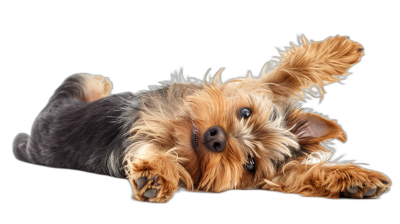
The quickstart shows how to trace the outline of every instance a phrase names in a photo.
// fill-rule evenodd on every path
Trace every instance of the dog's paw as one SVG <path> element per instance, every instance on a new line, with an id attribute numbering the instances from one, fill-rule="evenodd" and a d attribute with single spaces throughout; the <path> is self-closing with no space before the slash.
<path id="1" fill-rule="evenodd" d="M 100 89 L 99 89 L 101 93 L 105 96 L 111 95 L 110 94 L 112 88 L 112 84 L 109 79 L 109 78 L 104 77 L 100 75 L 95 75 L 94 77 L 97 82 L 99 83 Z"/>
<path id="2" fill-rule="evenodd" d="M 341 192 L 340 196 L 342 197 L 349 198 L 375 198 L 388 191 L 391 183 L 390 184 L 389 178 L 388 178 L 384 175 L 378 172 L 373 171 L 369 171 L 367 174 L 368 176 L 361 184 L 359 180 L 357 181 L 353 181 L 350 185 L 346 187 L 345 191 Z"/>
<path id="3" fill-rule="evenodd" d="M 134 198 L 141 201 L 158 202 L 165 202 L 169 200 L 172 196 L 174 192 L 178 187 L 178 182 L 175 183 L 167 180 L 161 176 L 156 174 L 148 174 L 150 175 L 140 177 L 136 179 L 132 179 L 131 182 L 133 186 L 134 190 Z"/>
<path id="4" fill-rule="evenodd" d="M 109 79 L 100 75 L 93 75 L 92 78 L 93 79 L 92 82 L 88 82 L 90 86 L 91 90 L 90 95 L 91 100 L 96 100 L 109 96 L 112 88 L 112 84 Z"/>
<path id="5" fill-rule="evenodd" d="M 90 102 L 92 102 L 103 98 L 109 96 L 112 88 L 112 84 L 109 79 L 100 75 L 81 74 L 85 81 L 85 89 L 84 87 L 85 95 L 85 101 Z"/>

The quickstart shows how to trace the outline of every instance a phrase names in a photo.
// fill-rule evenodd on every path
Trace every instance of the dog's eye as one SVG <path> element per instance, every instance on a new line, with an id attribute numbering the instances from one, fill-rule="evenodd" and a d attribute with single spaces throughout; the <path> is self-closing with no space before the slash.
<path id="1" fill-rule="evenodd" d="M 250 108 L 246 107 L 239 109 L 239 115 L 241 118 L 245 118 L 245 119 L 249 117 L 250 117 L 251 113 L 252 112 Z"/>
<path id="2" fill-rule="evenodd" d="M 249 172 L 254 173 L 255 171 L 255 163 L 253 159 L 251 158 L 249 158 L 249 162 L 247 163 L 245 163 L 245 170 Z"/>

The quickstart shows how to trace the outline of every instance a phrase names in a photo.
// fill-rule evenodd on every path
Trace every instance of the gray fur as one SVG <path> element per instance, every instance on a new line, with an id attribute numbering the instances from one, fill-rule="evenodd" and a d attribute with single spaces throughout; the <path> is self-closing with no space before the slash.
<path id="1" fill-rule="evenodd" d="M 137 119 L 136 115 L 139 109 L 136 105 L 140 105 L 140 95 L 135 95 L 131 93 L 123 93 L 109 96 L 105 98 L 92 102 L 82 102 L 84 90 L 84 79 L 81 74 L 75 74 L 66 79 L 64 82 L 55 92 L 44 109 L 40 112 L 33 125 L 31 135 L 23 134 L 17 135 L 13 144 L 15 156 L 19 159 L 27 162 L 54 167 L 77 169 L 95 173 L 104 174 L 119 177 L 125 177 L 126 175 L 123 169 L 123 157 L 125 150 L 129 144 L 126 136 L 133 123 Z"/>

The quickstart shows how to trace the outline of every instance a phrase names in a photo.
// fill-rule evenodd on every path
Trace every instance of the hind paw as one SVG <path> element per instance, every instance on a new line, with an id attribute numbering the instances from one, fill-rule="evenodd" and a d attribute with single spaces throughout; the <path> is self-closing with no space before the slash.
<path id="1" fill-rule="evenodd" d="M 85 92 L 85 101 L 88 102 L 92 102 L 103 98 L 109 96 L 112 88 L 112 84 L 109 79 L 100 75 L 81 74 L 84 78 L 85 86 L 84 90 Z"/>
<path id="2" fill-rule="evenodd" d="M 104 96 L 108 96 L 110 94 L 112 87 L 112 85 L 109 79 L 100 75 L 95 75 L 94 77 L 99 83 L 100 89 L 99 87 L 100 94 L 101 92 Z"/>

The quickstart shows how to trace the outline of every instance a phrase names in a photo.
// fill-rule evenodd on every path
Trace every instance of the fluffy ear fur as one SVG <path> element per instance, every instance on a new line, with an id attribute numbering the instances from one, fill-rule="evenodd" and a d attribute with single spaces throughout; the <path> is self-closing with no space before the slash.
<path id="1" fill-rule="evenodd" d="M 292 116 L 289 122 L 290 127 L 292 127 L 291 132 L 296 135 L 299 140 L 299 144 L 304 148 L 313 151 L 321 150 L 319 146 L 321 142 L 331 139 L 337 139 L 343 142 L 347 141 L 346 140 L 346 135 L 339 125 L 334 122 L 315 114 L 307 113 L 303 113 L 299 111 L 298 113 Z"/>
<path id="2" fill-rule="evenodd" d="M 275 65 L 273 70 L 261 76 L 260 82 L 265 85 L 276 95 L 303 99 L 304 93 L 303 88 L 310 89 L 314 83 L 321 96 L 325 93 L 323 86 L 327 84 L 335 82 L 339 80 L 336 76 L 342 76 L 347 74 L 347 70 L 353 65 L 358 62 L 363 54 L 363 49 L 361 45 L 348 39 L 348 37 L 339 36 L 326 38 L 324 41 L 316 42 L 311 41 L 311 44 L 304 36 L 300 38 L 302 43 L 299 47 L 292 44 L 292 48 L 287 48 L 287 52 L 280 52 L 281 56 L 280 58 L 281 62 L 277 66 Z"/>

